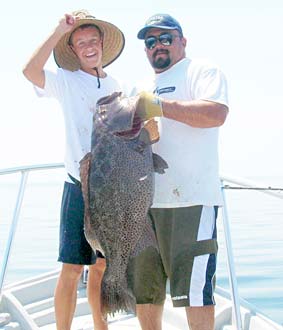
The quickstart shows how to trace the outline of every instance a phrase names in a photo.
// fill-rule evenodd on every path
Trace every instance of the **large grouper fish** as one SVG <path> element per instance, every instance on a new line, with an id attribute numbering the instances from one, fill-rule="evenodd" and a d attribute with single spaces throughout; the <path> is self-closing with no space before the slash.
<path id="1" fill-rule="evenodd" d="M 91 152 L 86 155 L 80 163 L 80 171 L 82 188 L 85 206 L 85 235 L 93 250 L 99 250 L 106 259 L 106 269 L 103 277 L 101 291 L 102 307 L 104 314 L 113 314 L 119 311 L 135 311 L 135 299 L 128 285 L 128 270 L 129 260 L 137 255 L 146 248 L 152 246 L 157 248 L 155 236 L 148 215 L 148 211 L 153 201 L 154 189 L 154 171 L 162 174 L 167 167 L 167 163 L 160 157 L 152 153 L 151 144 L 157 142 L 159 138 L 157 124 L 153 119 L 145 123 L 140 120 L 136 114 L 136 108 L 138 97 L 125 97 L 120 93 L 115 93 L 101 99 L 97 103 L 93 119 L 93 125 L 91 141 Z"/>

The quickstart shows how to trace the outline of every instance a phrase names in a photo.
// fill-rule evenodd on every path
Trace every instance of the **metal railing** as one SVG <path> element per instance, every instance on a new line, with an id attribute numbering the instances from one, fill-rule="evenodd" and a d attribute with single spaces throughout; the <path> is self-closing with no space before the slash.
<path id="1" fill-rule="evenodd" d="M 224 189 L 255 190 L 265 194 L 271 195 L 271 196 L 283 199 L 282 188 L 278 188 L 269 186 L 260 185 L 252 181 L 240 178 L 237 178 L 225 175 L 221 175 L 222 189 L 222 193 L 223 201 L 222 214 L 224 234 L 226 251 L 227 256 L 228 274 L 231 293 L 232 305 L 233 306 L 232 311 L 233 316 L 232 319 L 232 326 L 237 330 L 243 330 L 243 325 L 240 310 L 240 298 L 238 292 L 236 273 L 235 269 L 233 252 L 230 225 L 228 214 L 228 211 Z M 223 183 L 226 182 L 235 185 L 233 186 Z"/>
<path id="2" fill-rule="evenodd" d="M 233 255 L 232 242 L 230 232 L 230 227 L 225 193 L 225 189 L 252 189 L 283 199 L 283 195 L 281 192 L 283 189 L 279 188 L 267 187 L 261 186 L 251 181 L 243 179 L 235 178 L 229 176 L 221 175 L 222 189 L 222 194 L 224 203 L 222 209 L 222 215 L 226 249 L 229 280 L 231 292 L 231 296 L 233 307 L 233 313 L 232 324 L 236 330 L 243 330 L 240 309 L 240 301 L 238 293 L 237 281 Z M 65 166 L 61 163 L 53 163 L 49 164 L 26 166 L 4 169 L 0 170 L 0 175 L 6 175 L 14 173 L 21 173 L 21 179 L 19 184 L 19 188 L 13 214 L 12 222 L 11 222 L 8 239 L 6 246 L 0 277 L 0 299 L 7 269 L 13 242 L 20 214 L 21 208 L 29 173 L 33 171 L 49 170 L 54 169 L 62 168 Z M 231 184 L 236 184 L 236 186 L 231 186 L 223 183 L 227 182 Z"/>
<path id="3" fill-rule="evenodd" d="M 12 221 L 10 227 L 8 238 L 3 258 L 3 263 L 1 268 L 0 279 L 0 300 L 2 295 L 2 290 L 5 279 L 7 269 L 13 242 L 17 226 L 20 213 L 29 173 L 33 171 L 47 170 L 54 169 L 63 168 L 65 164 L 59 163 L 52 164 L 35 165 L 18 167 L 5 169 L 0 170 L 0 175 L 5 175 L 17 173 L 21 173 L 21 178 L 18 192 L 14 209 Z"/>

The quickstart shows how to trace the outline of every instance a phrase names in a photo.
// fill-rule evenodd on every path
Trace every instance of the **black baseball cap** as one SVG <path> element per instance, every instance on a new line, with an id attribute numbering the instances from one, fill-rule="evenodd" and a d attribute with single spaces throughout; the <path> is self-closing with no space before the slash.
<path id="1" fill-rule="evenodd" d="M 174 30 L 178 30 L 182 37 L 183 35 L 182 28 L 177 20 L 168 14 L 156 14 L 152 16 L 146 21 L 146 22 L 144 27 L 139 31 L 137 35 L 138 39 L 145 39 L 145 35 L 148 30 L 152 28 L 157 28 Z"/>

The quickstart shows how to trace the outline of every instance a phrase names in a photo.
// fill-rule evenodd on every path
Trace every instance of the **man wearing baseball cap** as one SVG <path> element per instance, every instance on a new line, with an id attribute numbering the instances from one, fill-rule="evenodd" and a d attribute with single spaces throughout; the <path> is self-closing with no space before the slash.
<path id="1" fill-rule="evenodd" d="M 152 88 L 148 88 L 148 92 L 142 92 L 141 100 L 146 104 L 152 104 L 137 111 L 142 118 L 159 117 L 160 140 L 153 147 L 153 151 L 167 161 L 168 168 L 164 174 L 155 176 L 155 192 L 153 205 L 149 214 L 155 230 L 160 254 L 155 249 L 149 248 L 133 259 L 134 276 L 131 283 L 137 300 L 137 314 L 143 330 L 162 330 L 162 313 L 166 290 L 166 279 L 170 280 L 170 292 L 174 307 L 185 307 L 190 330 L 214 330 L 214 300 L 213 295 L 215 284 L 216 260 L 217 252 L 216 221 L 218 207 L 222 205 L 221 189 L 218 171 L 218 138 L 219 128 L 225 121 L 228 111 L 227 85 L 225 77 L 218 67 L 207 62 L 188 58 L 185 51 L 187 42 L 180 24 L 176 19 L 167 14 L 156 14 L 148 19 L 144 27 L 138 32 L 137 37 L 144 40 L 146 55 L 155 73 L 155 77 Z"/>
<path id="2" fill-rule="evenodd" d="M 64 16 L 55 29 L 29 60 L 23 71 L 26 78 L 32 82 L 40 96 L 53 97 L 59 101 L 64 115 L 66 140 L 65 166 L 67 174 L 63 193 L 61 209 L 59 259 L 62 263 L 62 268 L 55 291 L 55 307 L 57 330 L 70 330 L 76 304 L 77 286 L 85 265 L 89 265 L 88 282 L 88 298 L 92 312 L 95 330 L 108 330 L 107 322 L 101 312 L 100 299 L 100 293 L 101 281 L 105 267 L 105 259 L 93 252 L 84 235 L 84 205 L 80 182 L 79 162 L 90 150 L 93 111 L 99 98 L 121 91 L 120 84 L 103 69 L 118 58 L 124 47 L 124 35 L 116 26 L 108 22 L 97 19 L 84 10 L 80 10 Z M 47 71 L 44 67 L 53 50 L 55 61 L 59 67 L 56 72 Z"/>

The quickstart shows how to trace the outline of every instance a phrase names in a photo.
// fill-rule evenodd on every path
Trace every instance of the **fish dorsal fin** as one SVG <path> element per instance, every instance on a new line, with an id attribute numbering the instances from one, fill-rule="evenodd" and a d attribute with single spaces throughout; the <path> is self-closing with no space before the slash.
<path id="1" fill-rule="evenodd" d="M 89 178 L 91 163 L 91 154 L 89 151 L 83 158 L 80 162 L 80 170 L 81 188 L 84 200 L 85 215 L 85 219 L 90 217 L 90 212 L 89 189 Z"/>

